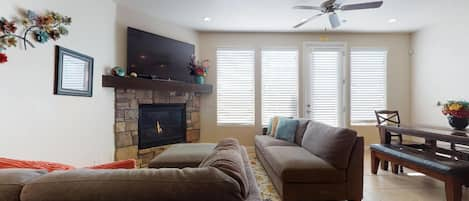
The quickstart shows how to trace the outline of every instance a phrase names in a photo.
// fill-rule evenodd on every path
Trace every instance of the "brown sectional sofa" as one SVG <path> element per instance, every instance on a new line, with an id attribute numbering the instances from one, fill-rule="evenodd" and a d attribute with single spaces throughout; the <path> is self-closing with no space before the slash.
<path id="1" fill-rule="evenodd" d="M 347 129 L 331 127 L 324 124 L 308 120 L 300 119 L 295 138 L 295 144 L 274 138 L 268 135 L 259 135 L 255 137 L 255 148 L 257 156 L 284 201 L 340 200 L 362 200 L 363 194 L 363 168 L 364 146 L 363 137 L 358 137 L 355 131 Z"/>
<path id="2" fill-rule="evenodd" d="M 229 153 L 238 158 L 236 167 L 243 166 L 242 169 L 235 169 L 235 173 L 241 170 L 247 179 L 243 184 L 221 168 L 208 165 L 204 167 L 179 169 L 175 168 L 120 170 L 91 170 L 83 169 L 68 171 L 57 171 L 50 173 L 39 170 L 17 169 L 6 169 L 0 170 L 0 201 L 50 201 L 54 200 L 67 201 L 190 201 L 260 201 L 260 195 L 255 178 L 245 148 L 241 147 L 238 155 Z M 247 195 L 243 194 L 247 188 Z"/>

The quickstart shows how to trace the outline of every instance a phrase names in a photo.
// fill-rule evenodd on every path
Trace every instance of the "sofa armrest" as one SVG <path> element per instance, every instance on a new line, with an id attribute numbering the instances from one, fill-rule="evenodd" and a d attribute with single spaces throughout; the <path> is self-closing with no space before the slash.
<path id="1" fill-rule="evenodd" d="M 353 147 L 352 152 L 350 157 L 349 166 L 347 169 L 347 189 L 349 198 L 355 198 L 352 200 L 362 200 L 363 196 L 363 187 L 364 165 L 364 139 L 362 136 L 358 136 Z"/>

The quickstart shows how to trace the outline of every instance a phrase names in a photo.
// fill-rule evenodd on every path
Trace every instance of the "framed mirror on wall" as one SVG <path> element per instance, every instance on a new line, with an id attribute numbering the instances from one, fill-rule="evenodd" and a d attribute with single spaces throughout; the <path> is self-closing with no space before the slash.
<path id="1" fill-rule="evenodd" d="M 54 94 L 58 95 L 79 96 L 92 97 L 93 81 L 93 66 L 94 60 L 93 58 L 77 52 L 58 46 L 56 46 L 56 68 L 55 85 Z"/>

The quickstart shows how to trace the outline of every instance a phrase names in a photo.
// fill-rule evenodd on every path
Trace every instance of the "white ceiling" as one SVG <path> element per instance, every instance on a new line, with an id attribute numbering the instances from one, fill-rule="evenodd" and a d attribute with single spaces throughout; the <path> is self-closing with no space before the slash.
<path id="1" fill-rule="evenodd" d="M 307 11 L 290 9 L 296 5 L 319 5 L 323 0 L 116 0 L 120 5 L 135 9 L 164 21 L 200 31 L 262 31 L 266 32 L 275 31 L 285 32 L 298 31 L 322 31 L 330 26 L 325 16 L 309 23 L 299 29 L 291 28 L 302 19 L 317 13 L 317 11 Z M 463 2 L 469 0 L 384 0 L 383 7 L 378 9 L 340 12 L 339 16 L 348 22 L 335 31 L 346 32 L 413 32 L 427 25 L 434 23 L 443 18 L 445 14 L 449 14 L 457 8 L 458 2 Z M 345 4 L 366 2 L 371 0 L 347 0 Z M 398 19 L 396 23 L 387 23 L 390 18 Z M 203 17 L 211 17 L 211 22 L 205 22 Z"/>

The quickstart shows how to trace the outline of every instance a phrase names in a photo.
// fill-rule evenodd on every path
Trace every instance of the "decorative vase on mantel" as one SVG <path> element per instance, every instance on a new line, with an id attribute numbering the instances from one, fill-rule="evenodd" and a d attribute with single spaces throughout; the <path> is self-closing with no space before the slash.
<path id="1" fill-rule="evenodd" d="M 466 128 L 469 124 L 469 119 L 467 118 L 460 118 L 452 116 L 448 116 L 448 121 L 451 126 L 452 127 L 456 130 L 465 130 Z"/>
<path id="2" fill-rule="evenodd" d="M 201 84 L 201 85 L 205 84 L 205 77 L 204 76 L 196 75 L 195 77 L 195 81 L 197 84 Z"/>
<path id="3" fill-rule="evenodd" d="M 190 74 L 194 76 L 194 82 L 197 84 L 201 84 L 201 85 L 205 84 L 205 78 L 207 75 L 208 74 L 209 62 L 208 60 L 204 60 L 201 62 L 196 61 L 196 57 L 194 55 L 191 57 L 191 61 L 189 64 Z"/>

